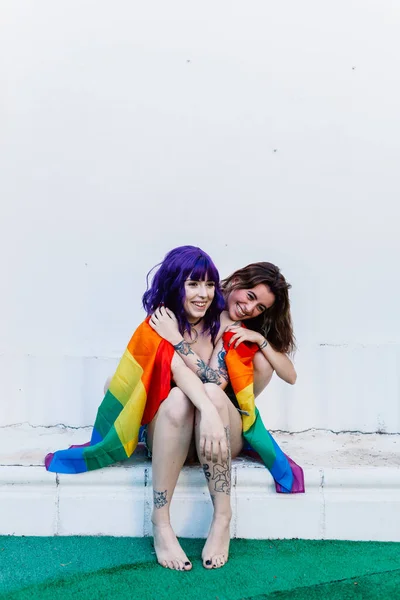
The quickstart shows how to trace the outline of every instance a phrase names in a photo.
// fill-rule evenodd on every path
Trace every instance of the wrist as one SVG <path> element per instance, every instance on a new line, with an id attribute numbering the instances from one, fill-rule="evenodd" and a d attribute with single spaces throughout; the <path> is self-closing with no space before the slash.
<path id="1" fill-rule="evenodd" d="M 261 350 L 267 347 L 268 343 L 267 339 L 266 338 L 262 336 L 259 342 L 258 343 L 259 349 Z"/>
<path id="2" fill-rule="evenodd" d="M 183 342 L 184 344 L 184 338 L 181 336 L 175 338 L 170 340 L 170 342 L 177 351 Z"/>
<path id="3" fill-rule="evenodd" d="M 200 413 L 207 414 L 205 413 L 213 412 L 214 409 L 216 411 L 215 407 L 211 401 L 207 402 L 206 400 L 206 402 L 202 402 L 199 409 L 198 409 Z"/>

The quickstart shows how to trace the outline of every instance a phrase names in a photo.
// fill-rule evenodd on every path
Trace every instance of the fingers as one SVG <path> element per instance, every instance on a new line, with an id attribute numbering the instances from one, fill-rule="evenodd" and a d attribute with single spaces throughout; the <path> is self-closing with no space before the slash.
<path id="1" fill-rule="evenodd" d="M 221 440 L 211 440 L 208 442 L 206 442 L 205 450 L 206 454 L 205 455 L 208 460 L 216 463 L 220 461 L 225 462 L 228 460 L 228 446 L 225 436 Z"/>
<path id="2" fill-rule="evenodd" d="M 206 460 L 210 461 L 212 457 L 212 443 L 210 439 L 206 439 L 205 443 L 204 452 L 204 456 L 208 459 Z M 214 458 L 213 461 L 214 463 Z"/>
<path id="3" fill-rule="evenodd" d="M 202 438 L 200 440 L 200 448 L 199 448 L 201 455 L 205 457 L 209 461 L 216 463 L 219 461 L 219 456 L 221 455 L 223 461 L 227 461 L 228 453 L 227 444 L 225 440 L 218 441 L 204 438 L 204 442 Z"/>
<path id="4" fill-rule="evenodd" d="M 201 436 L 199 442 L 199 450 L 201 455 L 204 456 L 205 456 L 205 446 L 206 440 L 205 436 Z"/>
<path id="5" fill-rule="evenodd" d="M 224 439 L 220 441 L 220 448 L 221 458 L 222 462 L 227 462 L 228 458 L 228 447 L 226 439 Z"/>
<path id="6" fill-rule="evenodd" d="M 229 347 L 233 346 L 235 348 L 243 341 L 243 337 L 241 333 L 237 333 L 233 335 L 229 341 L 228 344 Z"/>
<path id="7" fill-rule="evenodd" d="M 156 320 L 157 321 L 161 319 L 166 314 L 166 310 L 167 310 L 165 307 L 161 305 L 162 306 L 157 307 L 154 312 L 152 316 L 152 318 Z"/>
<path id="8" fill-rule="evenodd" d="M 164 306 L 165 312 L 172 320 L 176 321 L 176 318 L 174 313 L 169 309 L 165 307 Z"/>
<path id="9" fill-rule="evenodd" d="M 219 444 L 214 441 L 214 443 L 212 443 L 212 461 L 213 463 L 217 463 L 218 462 L 219 448 Z"/>

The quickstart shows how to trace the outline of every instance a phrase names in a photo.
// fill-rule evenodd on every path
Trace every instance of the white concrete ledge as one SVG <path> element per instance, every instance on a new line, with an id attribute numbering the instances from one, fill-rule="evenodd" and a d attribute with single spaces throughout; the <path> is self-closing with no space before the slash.
<path id="1" fill-rule="evenodd" d="M 244 538 L 281 538 L 383 540 L 400 541 L 400 436 L 341 434 L 311 431 L 304 434 L 275 434 L 279 442 L 305 469 L 306 494 L 287 495 L 277 494 L 270 474 L 262 465 L 243 458 L 234 460 L 232 476 L 232 536 Z M 152 498 L 151 463 L 140 450 L 130 461 L 101 470 L 77 475 L 58 475 L 46 472 L 43 466 L 43 457 L 48 451 L 87 441 L 91 430 L 68 430 L 64 428 L 35 428 L 21 426 L 0 429 L 0 535 L 92 535 L 145 536 L 151 533 L 150 521 Z M 186 537 L 206 537 L 212 510 L 202 470 L 198 465 L 182 469 L 171 507 L 172 522 L 178 535 Z M 361 465 L 353 465 L 352 448 L 357 450 Z"/>

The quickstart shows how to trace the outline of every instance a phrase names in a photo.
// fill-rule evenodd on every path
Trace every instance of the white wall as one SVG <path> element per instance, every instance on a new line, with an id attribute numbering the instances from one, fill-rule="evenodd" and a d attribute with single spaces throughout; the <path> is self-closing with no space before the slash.
<path id="1" fill-rule="evenodd" d="M 265 395 L 262 411 L 270 427 L 294 431 L 310 427 L 400 432 L 399 386 L 400 296 L 399 266 L 399 190 L 400 89 L 398 73 L 400 6 L 392 0 L 314 0 L 182 1 L 26 0 L 1 0 L 0 48 L 1 122 L 1 212 L 0 251 L 2 270 L 0 362 L 2 373 L 0 425 L 14 423 L 87 425 L 92 422 L 105 375 L 114 367 L 133 329 L 144 318 L 140 306 L 147 271 L 172 247 L 185 243 L 200 245 L 211 254 L 223 275 L 256 259 L 276 262 L 293 286 L 292 305 L 299 350 L 295 361 L 300 376 L 294 388 L 275 380 Z"/>

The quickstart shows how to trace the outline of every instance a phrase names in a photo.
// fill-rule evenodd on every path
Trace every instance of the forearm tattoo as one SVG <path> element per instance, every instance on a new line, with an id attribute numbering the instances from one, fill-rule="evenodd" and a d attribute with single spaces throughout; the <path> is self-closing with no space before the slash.
<path id="1" fill-rule="evenodd" d="M 154 508 L 159 509 L 166 505 L 168 501 L 167 500 L 166 495 L 167 497 L 167 490 L 163 491 L 164 492 L 153 490 L 153 494 Z"/>
<path id="2" fill-rule="evenodd" d="M 228 373 L 225 360 L 226 353 L 225 349 L 222 349 L 218 354 L 217 358 L 218 362 L 218 371 L 223 378 L 227 381 L 228 381 Z"/>
<path id="3" fill-rule="evenodd" d="M 221 383 L 220 378 L 218 372 L 214 370 L 201 359 L 197 361 L 198 370 L 196 372 L 197 375 L 203 383 L 214 383 L 218 385 L 222 384 Z"/>
<path id="4" fill-rule="evenodd" d="M 173 346 L 176 351 L 185 356 L 189 355 L 190 354 L 194 354 L 194 353 L 191 348 L 189 343 L 182 340 L 181 342 Z"/>

